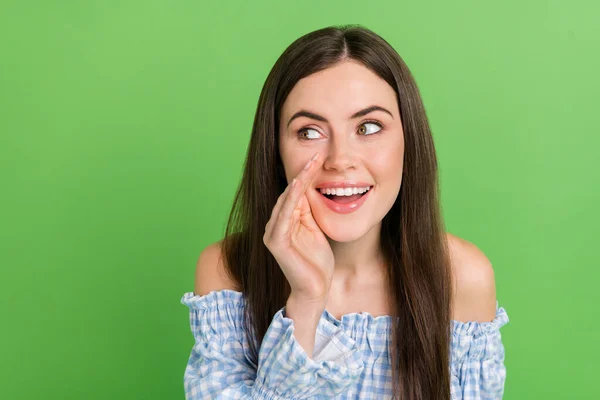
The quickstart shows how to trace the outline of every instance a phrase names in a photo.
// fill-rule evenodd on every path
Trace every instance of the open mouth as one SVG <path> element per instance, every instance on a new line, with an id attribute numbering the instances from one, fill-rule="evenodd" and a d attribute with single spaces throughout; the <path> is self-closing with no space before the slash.
<path id="1" fill-rule="evenodd" d="M 352 203 L 356 201 L 367 194 L 372 189 L 371 185 L 368 190 L 362 193 L 346 195 L 324 194 L 320 189 L 316 189 L 321 195 L 334 202 L 340 204 L 348 204 Z"/>

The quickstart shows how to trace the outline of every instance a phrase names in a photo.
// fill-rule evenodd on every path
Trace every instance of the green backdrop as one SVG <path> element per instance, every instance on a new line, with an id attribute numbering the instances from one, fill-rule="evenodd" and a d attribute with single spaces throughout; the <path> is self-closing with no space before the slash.
<path id="1" fill-rule="evenodd" d="M 598 122 L 600 7 L 592 1 L 418 1 L 305 1 L 301 2 L 156 0 L 66 1 L 2 1 L 0 7 L 0 207 L 1 395 L 2 399 L 183 399 L 183 372 L 193 343 L 186 307 L 179 303 L 184 292 L 193 290 L 195 263 L 203 246 L 220 239 L 239 179 L 260 89 L 274 61 L 293 40 L 305 33 L 332 24 L 359 23 L 379 33 L 395 47 L 412 70 L 425 100 L 440 160 L 443 208 L 449 231 L 472 242 L 485 252 L 495 269 L 498 298 L 511 320 L 502 330 L 506 353 L 506 399 L 589 399 L 598 391 L 600 323 L 598 317 L 599 159 Z"/>

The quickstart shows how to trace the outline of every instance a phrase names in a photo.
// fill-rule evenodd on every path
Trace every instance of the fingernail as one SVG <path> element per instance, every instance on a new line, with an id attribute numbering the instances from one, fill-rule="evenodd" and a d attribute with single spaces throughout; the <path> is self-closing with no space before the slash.
<path id="1" fill-rule="evenodd" d="M 319 153 L 317 151 L 307 163 L 303 169 L 305 170 L 309 169 L 310 166 L 313 161 L 317 159 Z"/>
<path id="2" fill-rule="evenodd" d="M 309 160 L 306 164 L 303 169 L 306 170 L 308 170 L 312 162 L 312 158 L 311 160 Z"/>
<path id="3" fill-rule="evenodd" d="M 294 178 L 291 183 L 291 186 L 294 187 L 296 183 L 296 179 Z"/>

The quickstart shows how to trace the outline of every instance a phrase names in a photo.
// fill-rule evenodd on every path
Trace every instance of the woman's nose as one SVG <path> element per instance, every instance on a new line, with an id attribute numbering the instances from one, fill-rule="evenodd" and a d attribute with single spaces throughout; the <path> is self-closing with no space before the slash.
<path id="1" fill-rule="evenodd" d="M 343 171 L 355 165 L 355 157 L 351 145 L 347 139 L 342 139 L 336 138 L 330 142 L 329 148 L 326 152 L 326 158 L 323 165 L 324 169 Z"/>

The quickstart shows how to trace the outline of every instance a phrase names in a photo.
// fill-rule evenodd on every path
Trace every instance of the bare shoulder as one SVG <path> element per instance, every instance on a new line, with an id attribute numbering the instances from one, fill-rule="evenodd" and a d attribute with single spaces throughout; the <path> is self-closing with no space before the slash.
<path id="1" fill-rule="evenodd" d="M 198 259 L 196 267 L 195 275 L 194 294 L 201 296 L 205 295 L 212 291 L 223 290 L 221 289 L 239 290 L 236 284 L 228 275 L 225 262 L 226 261 L 221 247 L 222 241 L 210 244 L 202 250 Z"/>
<path id="2" fill-rule="evenodd" d="M 471 321 L 488 322 L 494 320 L 496 309 L 496 292 L 494 272 L 491 262 L 481 250 L 474 244 L 453 234 L 447 233 L 448 245 L 450 254 L 453 279 L 452 319 L 463 322 Z"/>

